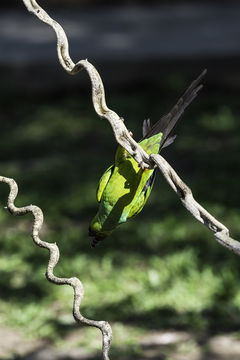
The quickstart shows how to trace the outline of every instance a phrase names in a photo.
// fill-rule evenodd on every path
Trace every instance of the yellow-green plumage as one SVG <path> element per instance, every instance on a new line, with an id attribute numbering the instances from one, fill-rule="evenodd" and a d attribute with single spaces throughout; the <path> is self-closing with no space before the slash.
<path id="1" fill-rule="evenodd" d="M 96 237 L 103 238 L 114 230 L 116 226 L 124 222 L 128 219 L 136 215 L 141 211 L 150 193 L 149 189 L 143 190 L 148 180 L 153 174 L 154 170 L 145 169 L 143 170 L 139 167 L 138 163 L 130 156 L 126 150 L 119 146 L 116 153 L 115 160 L 115 164 L 108 168 L 101 178 L 99 184 L 97 191 L 97 200 L 99 203 L 99 207 L 98 212 L 91 223 L 90 230 Z M 145 139 L 139 143 L 148 154 L 154 153 L 158 153 L 162 134 L 160 133 L 148 139 Z"/>
<path id="2" fill-rule="evenodd" d="M 93 219 L 89 227 L 89 235 L 95 237 L 92 242 L 92 246 L 109 235 L 120 224 L 125 222 L 139 213 L 144 206 L 151 192 L 154 180 L 156 170 L 150 169 L 142 169 L 126 150 L 119 146 L 115 156 L 115 163 L 108 168 L 100 179 L 97 191 L 97 200 L 99 204 L 98 212 Z M 190 86 L 186 91 L 183 96 L 173 108 L 170 113 L 163 117 L 151 128 L 150 121 L 145 121 L 143 126 L 144 134 L 144 139 L 139 143 L 144 150 L 149 154 L 154 153 L 158 153 L 162 147 L 166 146 L 173 142 L 174 138 L 168 138 L 170 132 L 185 109 L 195 97 L 202 86 L 199 83 L 205 73 L 204 71 Z"/>

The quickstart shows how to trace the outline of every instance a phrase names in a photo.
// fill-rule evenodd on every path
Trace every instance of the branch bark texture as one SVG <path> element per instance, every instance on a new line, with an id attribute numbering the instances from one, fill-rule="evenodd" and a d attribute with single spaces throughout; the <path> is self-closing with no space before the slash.
<path id="1" fill-rule="evenodd" d="M 60 64 L 69 74 L 74 75 L 83 69 L 86 70 L 90 78 L 92 86 L 92 95 L 93 105 L 96 112 L 101 118 L 108 120 L 111 125 L 117 142 L 122 146 L 133 156 L 136 161 L 146 168 L 149 168 L 149 164 L 150 160 L 148 154 L 145 153 L 141 147 L 130 135 L 123 122 L 124 122 L 123 118 L 121 117 L 113 111 L 109 109 L 106 103 L 104 87 L 100 75 L 96 69 L 87 59 L 78 61 L 77 64 L 73 62 L 69 54 L 69 46 L 67 37 L 61 25 L 51 18 L 39 5 L 35 0 L 23 0 L 24 3 L 28 10 L 35 15 L 42 21 L 52 27 L 56 34 L 57 40 L 57 52 Z"/>
<path id="2" fill-rule="evenodd" d="M 80 311 L 80 306 L 84 293 L 83 285 L 79 279 L 75 277 L 67 278 L 61 278 L 54 275 L 54 269 L 58 262 L 60 254 L 59 253 L 59 249 L 56 243 L 49 243 L 41 240 L 39 235 L 44 219 L 42 210 L 38 207 L 34 205 L 25 206 L 25 207 L 15 207 L 14 202 L 18 193 L 18 186 L 14 180 L 6 177 L 0 176 L 0 182 L 6 183 L 9 186 L 10 190 L 7 203 L 7 208 L 12 215 L 22 216 L 28 213 L 32 213 L 34 220 L 32 230 L 32 237 L 35 244 L 42 248 L 49 250 L 49 260 L 46 272 L 46 276 L 49 281 L 57 285 L 70 285 L 73 289 L 74 293 L 73 310 L 73 315 L 76 321 L 89 326 L 93 326 L 100 329 L 102 333 L 102 342 L 103 360 L 109 360 L 108 354 L 112 337 L 112 331 L 110 325 L 104 321 L 96 321 L 85 318 Z"/>

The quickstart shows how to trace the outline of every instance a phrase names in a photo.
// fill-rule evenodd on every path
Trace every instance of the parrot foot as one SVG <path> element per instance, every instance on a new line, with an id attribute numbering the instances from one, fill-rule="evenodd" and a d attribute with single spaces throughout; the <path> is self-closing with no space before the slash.
<path id="1" fill-rule="evenodd" d="M 139 167 L 143 170 L 147 169 L 146 168 L 143 161 L 139 163 L 138 166 Z"/>

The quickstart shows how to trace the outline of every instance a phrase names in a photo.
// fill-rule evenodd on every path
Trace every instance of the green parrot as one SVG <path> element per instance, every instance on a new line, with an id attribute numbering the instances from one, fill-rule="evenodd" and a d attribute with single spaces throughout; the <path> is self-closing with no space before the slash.
<path id="1" fill-rule="evenodd" d="M 98 212 L 90 223 L 89 230 L 89 236 L 93 237 L 91 244 L 93 248 L 98 242 L 111 234 L 116 227 L 137 215 L 143 208 L 151 192 L 156 174 L 156 169 L 142 169 L 139 165 L 123 147 L 118 146 L 115 156 L 115 161 L 103 174 L 99 182 L 97 190 L 97 200 L 99 204 Z M 150 155 L 151 153 L 155 154 L 159 153 L 161 149 L 169 145 L 175 140 L 176 136 L 168 137 L 171 131 L 183 113 L 185 109 L 193 100 L 197 95 L 202 86 L 200 83 L 207 70 L 204 70 L 197 79 L 193 81 L 182 96 L 168 114 L 163 116 L 159 121 L 152 126 L 149 119 L 143 121 L 143 138 L 139 143 L 144 150 Z"/>

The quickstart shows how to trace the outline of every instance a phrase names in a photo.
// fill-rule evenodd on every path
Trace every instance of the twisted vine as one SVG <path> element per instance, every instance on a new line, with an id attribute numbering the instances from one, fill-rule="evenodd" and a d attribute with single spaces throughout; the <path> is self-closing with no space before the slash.
<path id="1" fill-rule="evenodd" d="M 180 178 L 173 169 L 161 155 L 149 155 L 140 147 L 129 133 L 124 124 L 122 118 L 118 116 L 115 112 L 109 109 L 106 104 L 104 87 L 100 76 L 95 67 L 86 60 L 81 60 L 75 64 L 72 60 L 69 54 L 68 40 L 63 28 L 42 9 L 35 0 L 23 0 L 24 3 L 28 10 L 38 17 L 42 21 L 46 23 L 54 29 L 57 39 L 57 52 L 60 63 L 67 72 L 73 75 L 83 69 L 87 71 L 92 84 L 92 97 L 94 109 L 99 116 L 108 120 L 112 126 L 115 137 L 118 143 L 126 149 L 134 159 L 138 162 L 141 167 L 150 168 L 157 166 L 169 184 L 179 196 L 186 209 L 199 221 L 205 225 L 214 232 L 215 238 L 219 243 L 235 253 L 240 255 L 240 243 L 229 236 L 229 230 L 202 207 L 193 197 L 190 189 Z"/>
<path id="2" fill-rule="evenodd" d="M 12 179 L 6 177 L 0 176 L 0 182 L 6 183 L 9 186 L 10 190 L 7 203 L 7 208 L 11 214 L 20 216 L 28 213 L 32 213 L 34 220 L 32 230 L 32 237 L 35 244 L 42 248 L 49 250 L 49 260 L 46 272 L 46 278 L 51 282 L 57 285 L 70 285 L 74 290 L 73 313 L 75 320 L 89 326 L 93 326 L 100 329 L 102 333 L 102 344 L 103 360 L 109 360 L 108 354 L 112 337 L 112 331 L 110 325 L 104 321 L 96 321 L 85 318 L 80 311 L 80 306 L 84 293 L 84 289 L 82 283 L 77 277 L 65 278 L 61 278 L 54 275 L 53 271 L 58 262 L 60 254 L 59 253 L 59 249 L 56 243 L 49 243 L 41 240 L 39 235 L 43 222 L 44 218 L 42 210 L 37 206 L 33 205 L 17 208 L 14 203 L 18 193 L 18 187 L 16 182 Z"/>
<path id="3" fill-rule="evenodd" d="M 175 171 L 161 155 L 157 154 L 151 154 L 150 156 L 151 160 L 155 163 L 164 176 L 168 183 L 179 197 L 184 207 L 200 222 L 205 225 L 208 229 L 212 231 L 217 242 L 231 251 L 240 256 L 240 242 L 230 237 L 229 233 L 229 229 L 220 222 L 215 218 L 194 199 L 191 189 L 184 183 Z"/>
<path id="4" fill-rule="evenodd" d="M 68 40 L 62 26 L 50 17 L 39 5 L 36 0 L 23 0 L 24 3 L 28 10 L 35 15 L 42 21 L 52 27 L 56 34 L 57 40 L 57 52 L 60 63 L 67 73 L 74 75 L 83 69 L 86 70 L 90 78 L 92 86 L 92 95 L 93 105 L 96 112 L 100 117 L 108 120 L 111 125 L 117 142 L 127 150 L 142 167 L 149 168 L 150 158 L 137 142 L 132 138 L 124 124 L 124 119 L 107 107 L 104 88 L 101 77 L 95 67 L 87 60 L 80 60 L 75 64 L 72 60 L 69 54 L 69 49 Z"/>
<path id="5" fill-rule="evenodd" d="M 74 64 L 69 54 L 68 40 L 64 31 L 60 24 L 51 18 L 38 4 L 35 0 L 23 0 L 24 3 L 28 10 L 54 29 L 57 39 L 57 50 L 59 61 L 62 66 L 69 74 L 74 75 L 85 68 L 90 78 L 92 86 L 92 99 L 94 108 L 97 114 L 102 118 L 108 120 L 111 125 L 117 142 L 126 149 L 133 158 L 138 162 L 141 167 L 146 168 L 158 167 L 169 184 L 178 196 L 185 207 L 196 219 L 208 227 L 214 234 L 215 238 L 219 243 L 240 256 L 240 243 L 229 236 L 229 230 L 209 213 L 195 200 L 189 187 L 184 183 L 173 169 L 162 156 L 154 154 L 149 156 L 133 138 L 125 126 L 123 118 L 107 107 L 104 88 L 101 78 L 95 67 L 87 60 L 81 60 Z M 102 335 L 102 351 L 104 360 L 109 360 L 108 354 L 110 347 L 112 336 L 112 331 L 110 326 L 107 322 L 90 320 L 84 317 L 79 310 L 80 304 L 84 293 L 81 281 L 77 277 L 67 278 L 60 278 L 55 276 L 53 271 L 59 259 L 59 250 L 57 245 L 42 241 L 39 237 L 39 232 L 43 222 L 43 214 L 40 208 L 34 205 L 18 208 L 13 204 L 18 192 L 18 188 L 16 182 L 12 179 L 0 176 L 0 181 L 8 184 L 10 188 L 7 207 L 10 212 L 15 215 L 23 215 L 29 212 L 33 214 L 34 220 L 32 234 L 34 242 L 39 246 L 48 249 L 50 254 L 49 262 L 47 267 L 46 276 L 48 280 L 55 284 L 60 285 L 66 284 L 72 286 L 74 291 L 73 314 L 76 321 L 101 329 Z"/>

